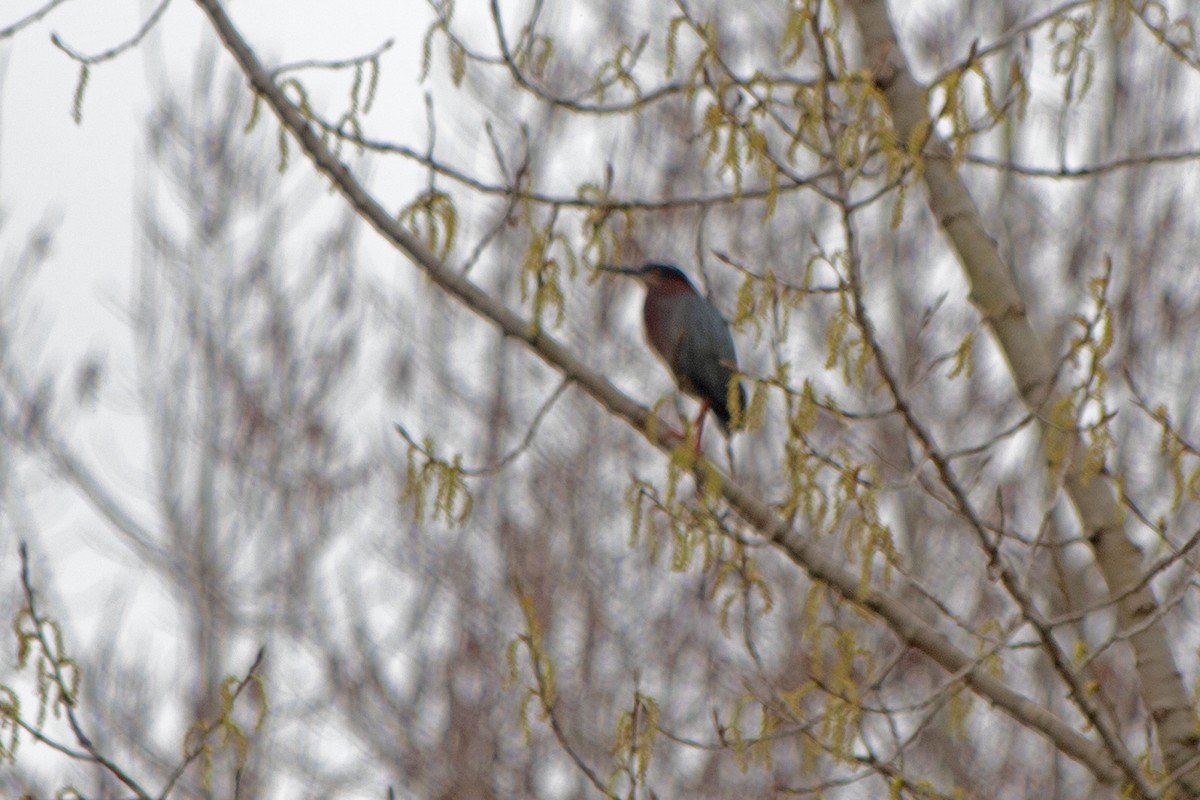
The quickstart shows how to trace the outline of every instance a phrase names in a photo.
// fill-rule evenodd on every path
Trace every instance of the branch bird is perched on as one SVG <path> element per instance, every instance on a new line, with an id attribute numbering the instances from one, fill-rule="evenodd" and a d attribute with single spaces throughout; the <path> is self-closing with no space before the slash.
<path id="1" fill-rule="evenodd" d="M 639 278 L 646 288 L 643 318 L 647 342 L 667 366 L 680 389 L 700 401 L 701 408 L 695 424 L 698 428 L 696 446 L 699 450 L 706 412 L 711 408 L 727 437 L 730 432 L 731 411 L 729 404 L 731 385 L 736 384 L 738 407 L 744 410 L 746 400 L 744 386 L 736 379 L 737 357 L 728 324 L 717 309 L 702 296 L 684 273 L 672 264 L 649 263 L 639 267 L 600 266 L 603 271 Z"/>

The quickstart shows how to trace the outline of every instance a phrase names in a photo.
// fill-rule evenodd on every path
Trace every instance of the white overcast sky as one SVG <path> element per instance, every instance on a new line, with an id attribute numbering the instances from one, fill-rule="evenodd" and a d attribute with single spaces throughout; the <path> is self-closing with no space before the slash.
<path id="1" fill-rule="evenodd" d="M 89 347 L 107 349 L 116 318 L 113 305 L 126 299 L 136 239 L 137 166 L 143 146 L 145 119 L 152 106 L 155 82 L 146 77 L 147 66 L 157 62 L 154 49 L 164 54 L 173 71 L 169 81 L 188 92 L 188 75 L 202 40 L 215 38 L 198 6 L 186 0 L 174 0 L 147 44 L 93 68 L 85 96 L 81 126 L 71 120 L 72 99 L 80 68 L 50 43 L 52 32 L 81 53 L 101 52 L 131 36 L 150 12 L 146 3 L 133 0 L 74 0 L 0 45 L 3 84 L 0 96 L 0 205 L 5 219 L 0 231 L 0 254 L 12 256 L 42 220 L 59 220 L 53 253 L 42 274 L 37 295 L 44 309 L 39 314 L 49 336 L 47 353 L 57 361 L 85 355 Z M 420 57 L 420 40 L 430 15 L 424 0 L 342 0 L 333 3 L 314 0 L 235 0 L 227 5 L 237 25 L 269 64 L 308 58 L 340 59 L 376 48 L 388 37 L 397 41 L 385 63 L 388 92 L 412 92 L 402 103 L 422 110 L 421 89 L 415 83 Z M 42 5 L 44 0 L 3 0 L 0 4 L 0 29 Z M 395 138 L 408 138 L 408 120 L 400 118 Z"/>
<path id="2" fill-rule="evenodd" d="M 65 433 L 103 480 L 126 501 L 149 503 L 144 483 L 147 464 L 144 422 L 137 416 L 132 341 L 125 314 L 139 250 L 139 192 L 152 165 L 144 155 L 146 122 L 160 88 L 168 84 L 189 97 L 197 52 L 217 41 L 203 13 L 191 0 L 175 0 L 144 44 L 94 68 L 84 97 L 82 125 L 75 125 L 70 113 L 80 67 L 50 43 L 52 33 L 83 54 L 102 52 L 131 37 L 153 8 L 141 0 L 72 0 L 0 45 L 0 270 L 10 270 L 33 232 L 49 221 L 54 235 L 52 249 L 20 311 L 22 323 L 15 345 L 26 368 L 58 376 L 60 389 L 69 389 L 76 366 L 93 354 L 106 360 L 105 386 L 99 406 Z M 417 85 L 421 40 L 431 15 L 425 0 L 234 0 L 226 5 L 236 24 L 269 66 L 302 59 L 343 59 L 374 50 L 390 37 L 396 44 L 385 58 L 381 90 L 389 93 L 370 119 L 373 132 L 420 146 L 425 126 L 422 86 Z M 62 490 L 33 477 L 20 487 L 34 531 L 0 530 L 0 580 L 7 589 L 16 585 L 16 539 L 29 537 L 36 575 L 79 646 L 104 629 L 116 587 L 131 561 L 105 532 L 105 524 L 81 502 L 64 506 Z M 126 599 L 149 626 L 134 626 L 161 633 L 168 620 L 154 618 L 156 586 L 142 586 Z M 45 0 L 0 0 L 0 30 L 42 6 Z M 363 240 L 385 254 L 381 261 L 392 270 L 403 262 L 368 236 Z M 293 177 L 309 168 L 293 148 L 289 171 Z M 169 66 L 169 76 L 147 76 L 162 58 Z M 412 276 L 396 269 L 398 281 Z M 412 194 L 398 187 L 395 198 Z"/>

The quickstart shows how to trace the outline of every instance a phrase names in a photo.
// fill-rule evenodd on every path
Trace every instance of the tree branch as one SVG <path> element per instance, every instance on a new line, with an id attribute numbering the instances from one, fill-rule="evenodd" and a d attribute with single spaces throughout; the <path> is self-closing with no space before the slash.
<path id="1" fill-rule="evenodd" d="M 1050 426 L 1043 411 L 1058 407 L 1065 397 L 1057 387 L 1053 358 L 1034 330 L 1010 270 L 1000 256 L 995 240 L 989 235 L 963 181 L 953 169 L 948 144 L 929 127 L 926 90 L 913 78 L 889 17 L 886 0 L 851 0 L 849 5 L 863 37 L 863 56 L 884 96 L 901 142 L 906 141 L 917 131 L 926 131 L 924 179 L 928 205 L 958 256 L 971 287 L 971 296 L 1006 357 L 1021 396 L 1044 429 L 1064 438 L 1067 446 L 1061 463 L 1047 457 L 1049 469 L 1062 477 L 1063 486 L 1079 517 L 1083 532 L 1092 547 L 1111 594 L 1121 599 L 1116 603 L 1119 629 L 1138 631 L 1130 636 L 1139 672 L 1142 694 L 1157 729 L 1167 767 L 1174 773 L 1193 758 L 1197 744 L 1191 698 L 1173 658 L 1164 623 L 1138 628 L 1139 623 L 1155 615 L 1159 604 L 1149 585 L 1129 593 L 1141 576 L 1141 551 L 1126 534 L 1117 492 L 1109 474 L 1089 475 L 1085 470 L 1086 444 L 1076 429 Z M 1181 781 L 1191 795 L 1200 795 L 1200 767 L 1185 772 Z"/>
<path id="2" fill-rule="evenodd" d="M 406 231 L 331 152 L 307 118 L 272 82 L 270 75 L 228 17 L 218 0 L 196 0 L 251 84 L 301 146 L 318 171 L 326 176 L 359 214 L 441 288 L 510 337 L 516 339 L 569 380 L 573 381 L 614 415 L 626 421 L 664 451 L 674 442 L 664 430 L 652 438 L 647 432 L 650 413 L 580 361 L 557 340 L 534 327 L 437 258 L 418 239 Z M 1066 755 L 1084 765 L 1103 782 L 1120 782 L 1122 774 L 1102 747 L 1077 731 L 1074 727 L 988 673 L 908 607 L 888 595 L 861 587 L 859 576 L 847 571 L 819 546 L 791 526 L 758 497 L 704 461 L 699 467 L 711 472 L 725 501 L 747 522 L 813 578 L 884 621 L 901 641 L 918 649 L 951 673 L 964 669 L 963 683 L 1024 725 L 1042 734 Z"/>

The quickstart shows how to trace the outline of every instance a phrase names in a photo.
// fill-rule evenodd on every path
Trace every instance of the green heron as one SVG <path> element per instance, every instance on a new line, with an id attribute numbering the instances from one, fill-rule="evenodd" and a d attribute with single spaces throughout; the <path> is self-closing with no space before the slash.
<path id="1" fill-rule="evenodd" d="M 700 401 L 701 408 L 696 421 L 698 451 L 706 412 L 711 408 L 727 437 L 731 418 L 729 403 L 731 384 L 736 384 L 739 409 L 745 409 L 745 388 L 736 379 L 737 357 L 728 324 L 717 309 L 701 295 L 685 274 L 672 264 L 649 263 L 639 267 L 600 266 L 600 270 L 638 278 L 646 287 L 643 317 L 647 342 L 667 366 L 680 389 Z"/>

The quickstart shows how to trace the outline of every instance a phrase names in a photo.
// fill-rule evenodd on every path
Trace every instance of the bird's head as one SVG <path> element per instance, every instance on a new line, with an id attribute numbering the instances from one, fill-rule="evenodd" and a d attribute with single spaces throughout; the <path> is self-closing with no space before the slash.
<path id="1" fill-rule="evenodd" d="M 607 265 L 603 265 L 598 268 L 603 271 L 637 278 L 643 282 L 648 290 L 676 291 L 685 290 L 696 292 L 695 287 L 684 272 L 674 265 L 659 263 L 648 263 L 638 267 L 626 267 Z"/>

